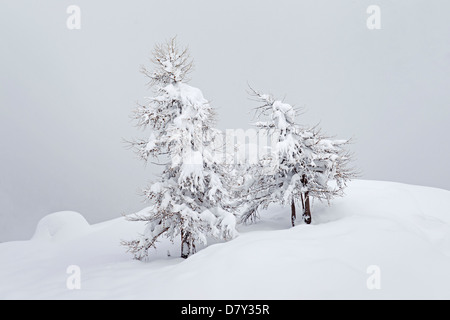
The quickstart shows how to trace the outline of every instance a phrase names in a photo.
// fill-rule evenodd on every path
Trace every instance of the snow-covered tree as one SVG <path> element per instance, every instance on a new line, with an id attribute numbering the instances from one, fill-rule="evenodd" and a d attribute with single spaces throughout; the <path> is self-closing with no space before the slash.
<path id="1" fill-rule="evenodd" d="M 154 70 L 141 70 L 150 80 L 149 84 L 154 88 L 155 95 L 148 99 L 147 103 L 136 108 L 134 116 L 138 126 L 151 129 L 149 139 L 130 142 L 138 156 L 146 162 L 151 158 L 164 159 L 164 168 L 158 180 L 143 191 L 146 199 L 151 203 L 143 212 L 126 217 L 131 221 L 147 221 L 145 232 L 138 239 L 123 242 L 138 260 L 148 256 L 148 249 L 155 246 L 157 240 L 164 235 L 172 240 L 181 235 L 181 257 L 185 258 L 194 253 L 198 244 L 206 244 L 208 237 L 228 240 L 236 235 L 235 225 L 236 220 L 228 205 L 228 175 L 222 163 L 221 152 L 216 147 L 222 140 L 222 132 L 214 128 L 214 114 L 213 109 L 200 90 L 186 84 L 186 78 L 193 66 L 187 49 L 179 49 L 174 38 L 168 43 L 156 46 L 153 55 Z"/>
<path id="2" fill-rule="evenodd" d="M 291 206 L 291 220 L 293 227 L 296 219 L 296 203 L 301 202 L 303 221 L 307 224 L 311 223 L 311 206 L 310 199 L 315 198 L 328 201 L 337 196 L 342 196 L 347 182 L 354 176 L 353 172 L 348 166 L 350 158 L 344 147 L 349 141 L 345 140 L 334 140 L 326 138 L 315 128 L 303 128 L 295 122 L 297 112 L 291 105 L 275 99 L 271 95 L 263 94 L 252 89 L 251 94 L 261 105 L 256 108 L 256 115 L 258 119 L 265 118 L 265 120 L 256 122 L 255 125 L 258 129 L 267 131 L 272 137 L 273 144 L 270 152 L 255 165 L 249 168 L 249 175 L 253 178 L 242 199 L 246 208 L 241 220 L 246 221 L 255 217 L 258 210 L 267 208 L 269 204 L 274 203 Z"/>

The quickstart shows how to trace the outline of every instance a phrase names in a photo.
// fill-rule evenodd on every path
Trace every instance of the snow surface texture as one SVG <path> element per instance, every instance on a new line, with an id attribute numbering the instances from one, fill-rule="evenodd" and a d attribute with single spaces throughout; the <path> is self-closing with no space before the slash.
<path id="1" fill-rule="evenodd" d="M 261 213 L 261 220 L 254 224 L 239 227 L 240 236 L 230 242 L 213 244 L 185 260 L 179 257 L 179 243 L 160 242 L 157 250 L 152 252 L 148 262 L 134 261 L 119 243 L 121 239 L 132 237 L 143 229 L 142 223 L 130 223 L 121 218 L 90 226 L 82 216 L 73 212 L 54 213 L 41 220 L 33 238 L 28 241 L 0 243 L 0 299 L 53 299 L 320 299 L 450 299 L 450 191 L 395 183 L 356 180 L 349 184 L 346 197 L 336 199 L 331 207 L 316 202 L 313 207 L 313 224 L 290 227 L 289 208 L 272 207 Z M 81 290 L 69 290 L 66 286 L 67 275 L 66 270 L 69 265 L 78 265 L 81 269 Z M 372 265 L 380 266 L 381 290 L 369 290 L 366 284 L 368 277 L 367 268 Z"/>

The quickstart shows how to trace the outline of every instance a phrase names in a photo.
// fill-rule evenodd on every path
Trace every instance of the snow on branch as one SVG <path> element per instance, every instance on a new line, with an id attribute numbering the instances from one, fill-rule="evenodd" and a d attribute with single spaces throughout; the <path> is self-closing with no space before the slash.
<path id="1" fill-rule="evenodd" d="M 176 42 L 176 36 L 165 43 L 156 45 L 153 51 L 153 57 L 151 60 L 155 67 L 152 71 L 143 66 L 140 71 L 150 79 L 149 85 L 159 84 L 162 85 L 166 85 L 172 83 L 183 82 L 181 81 L 187 82 L 188 80 L 186 76 L 193 70 L 193 61 L 191 58 L 187 47 L 181 49 Z"/>

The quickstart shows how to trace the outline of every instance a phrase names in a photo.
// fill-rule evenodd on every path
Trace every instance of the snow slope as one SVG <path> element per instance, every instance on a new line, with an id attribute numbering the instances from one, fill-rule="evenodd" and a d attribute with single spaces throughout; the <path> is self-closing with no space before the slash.
<path id="1" fill-rule="evenodd" d="M 55 299 L 320 299 L 409 299 L 426 298 L 450 299 L 450 191 L 395 183 L 357 180 L 350 184 L 345 198 L 336 200 L 331 207 L 318 203 L 313 204 L 313 225 L 301 225 L 291 228 L 289 222 L 289 209 L 274 207 L 261 214 L 262 219 L 255 224 L 240 227 L 240 236 L 233 241 L 211 245 L 186 260 L 179 258 L 178 243 L 162 242 L 147 263 L 132 260 L 119 243 L 121 239 L 130 239 L 143 230 L 143 224 L 128 222 L 121 218 L 90 226 L 81 215 L 73 212 L 54 213 L 41 220 L 32 239 L 27 241 L 0 243 L 0 299 L 24 298 Z M 81 290 L 69 290 L 66 286 L 68 265 L 78 265 L 81 269 Z M 368 277 L 367 268 L 372 265 L 380 266 L 380 290 L 368 290 L 366 283 Z"/>

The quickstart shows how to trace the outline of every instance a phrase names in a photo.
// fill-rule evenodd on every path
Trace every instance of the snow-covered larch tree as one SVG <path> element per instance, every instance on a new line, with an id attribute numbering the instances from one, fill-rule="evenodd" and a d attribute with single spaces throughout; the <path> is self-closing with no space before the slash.
<path id="1" fill-rule="evenodd" d="M 291 206 L 291 222 L 294 227 L 296 218 L 296 203 L 301 202 L 303 221 L 307 224 L 311 224 L 311 198 L 329 201 L 336 196 L 342 196 L 347 183 L 354 175 L 353 170 L 347 167 L 350 160 L 349 154 L 344 147 L 349 141 L 345 140 L 334 140 L 323 137 L 316 128 L 303 128 L 295 122 L 297 112 L 291 105 L 275 99 L 272 95 L 264 94 L 251 89 L 251 94 L 261 105 L 255 108 L 257 118 L 265 121 L 259 121 L 254 124 L 258 129 L 267 131 L 272 137 L 271 151 L 256 164 L 248 170 L 253 181 L 241 201 L 246 203 L 246 209 L 242 216 L 242 222 L 254 218 L 258 210 L 267 208 L 269 204 L 274 203 Z"/>
<path id="2" fill-rule="evenodd" d="M 165 44 L 156 46 L 153 53 L 154 70 L 143 68 L 142 72 L 150 79 L 149 83 L 155 92 L 154 96 L 148 99 L 147 103 L 136 108 L 134 116 L 138 126 L 150 129 L 149 139 L 133 141 L 131 145 L 141 159 L 147 162 L 151 158 L 164 160 L 164 168 L 158 180 L 142 191 L 150 206 L 139 213 L 127 216 L 129 221 L 146 221 L 146 229 L 138 239 L 123 242 L 138 260 L 148 256 L 148 251 L 163 235 L 173 241 L 179 235 L 181 239 L 181 257 L 185 258 L 194 253 L 198 244 L 206 244 L 208 237 L 227 240 L 236 236 L 236 219 L 228 204 L 228 176 L 216 143 L 222 141 L 222 132 L 214 128 L 214 111 L 200 90 L 186 84 L 188 74 L 192 69 L 192 62 L 187 49 L 179 49 L 174 38 Z"/>

